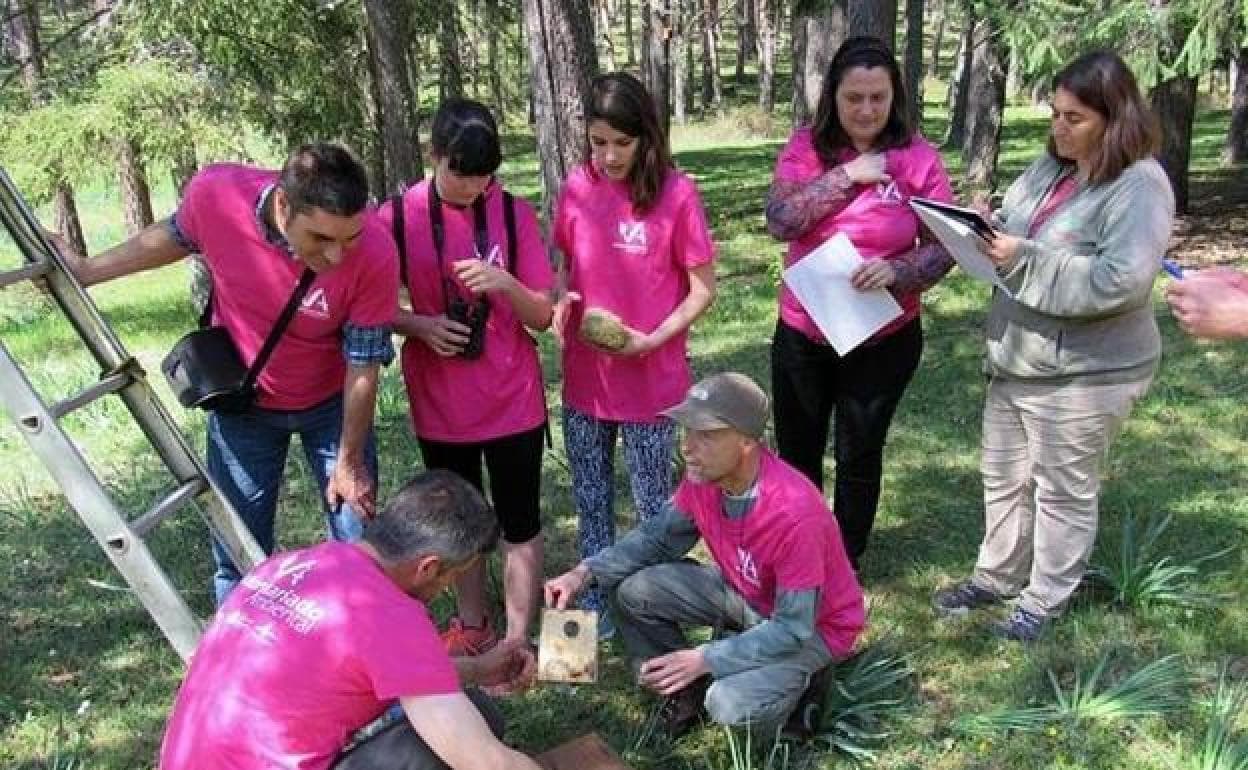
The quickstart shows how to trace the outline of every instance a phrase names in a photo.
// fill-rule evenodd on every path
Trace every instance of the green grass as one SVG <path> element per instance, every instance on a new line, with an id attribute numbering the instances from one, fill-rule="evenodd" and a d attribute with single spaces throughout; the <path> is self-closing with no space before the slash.
<path id="1" fill-rule="evenodd" d="M 1192 577 L 1193 589 L 1233 598 L 1210 608 L 1163 604 L 1124 609 L 1090 593 L 1081 596 L 1050 638 L 1030 649 L 990 640 L 976 624 L 934 622 L 928 603 L 932 590 L 970 570 L 982 528 L 978 458 L 983 317 L 988 297 L 985 288 L 955 273 L 925 296 L 925 359 L 897 415 L 890 440 L 879 520 L 863 576 L 871 608 L 869 640 L 885 639 L 906 656 L 917 680 L 901 714 L 892 718 L 874 764 L 882 768 L 1170 768 L 1185 760 L 1182 748 L 1200 745 L 1209 720 L 1204 708 L 1220 660 L 1248 655 L 1248 580 L 1243 545 L 1248 524 L 1248 412 L 1243 409 L 1248 352 L 1243 344 L 1204 345 L 1182 336 L 1158 295 L 1156 309 L 1165 344 L 1163 368 L 1114 449 L 1102 500 L 1102 535 L 1096 562 L 1117 553 L 1125 515 L 1174 516 L 1154 547 L 1180 565 L 1229 547 L 1214 571 Z M 6 420 L 0 430 L 0 762 L 4 767 L 151 767 L 182 666 Z M 693 366 L 699 375 L 737 368 L 768 382 L 767 350 L 774 318 L 775 268 L 782 249 L 763 232 L 762 202 L 785 129 L 735 112 L 723 119 L 677 129 L 677 159 L 700 183 L 720 250 L 718 301 L 692 335 Z M 595 729 L 637 768 L 734 767 L 726 733 L 710 727 L 670 746 L 644 729 L 654 703 L 629 684 L 618 646 L 605 659 L 603 683 L 591 688 L 545 687 L 506 704 L 513 741 L 536 752 Z M 1115 723 L 1058 721 L 1034 732 L 967 736 L 954 728 L 958 717 L 1046 703 L 1112 649 L 1114 681 L 1166 655 L 1176 655 L 1197 682 L 1166 715 Z M 127 346 L 152 373 L 173 340 L 192 325 L 183 269 L 176 266 L 91 291 Z M 96 376 L 65 324 L 34 291 L 10 289 L 0 294 L 0 337 L 50 399 L 65 394 Z M 145 507 L 165 484 L 158 464 L 118 404 L 103 402 L 73 416 L 68 426 L 121 502 L 137 511 Z M 159 530 L 153 546 L 198 611 L 210 612 L 209 555 L 204 527 L 190 515 Z M 418 453 L 407 429 L 403 388 L 393 367 L 385 374 L 378 415 L 384 497 L 419 467 Z M 576 531 L 558 422 L 545 466 L 545 518 L 550 544 L 546 571 L 562 570 L 574 559 Z M 310 477 L 299 458 L 291 461 L 281 509 L 279 542 L 293 548 L 324 537 Z M 1045 110 L 1022 106 L 1009 111 L 1001 159 L 1007 181 L 1039 151 L 1045 130 Z M 118 207 L 110 190 L 84 190 L 79 201 L 94 249 L 120 238 Z M 536 161 L 530 138 L 519 135 L 510 146 L 504 176 L 519 193 L 536 195 Z M 1197 172 L 1213 179 L 1225 112 L 1202 113 L 1194 147 Z M 836 766 L 845 760 L 818 748 L 795 752 L 788 766 Z M 542 345 L 552 410 L 558 407 L 557 369 L 548 334 Z M 202 445 L 200 416 L 173 408 L 188 435 Z M 943 117 L 929 94 L 928 134 L 939 139 Z M 156 211 L 169 212 L 173 198 L 167 186 L 158 189 Z M 623 475 L 618 480 L 624 527 L 631 514 Z M 12 248 L 0 241 L 0 257 L 12 258 Z"/>

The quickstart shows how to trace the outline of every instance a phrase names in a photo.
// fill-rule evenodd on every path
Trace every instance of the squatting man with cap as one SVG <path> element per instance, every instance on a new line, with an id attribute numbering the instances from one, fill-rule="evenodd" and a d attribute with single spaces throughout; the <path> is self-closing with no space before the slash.
<path id="1" fill-rule="evenodd" d="M 686 731 L 705 714 L 720 724 L 753 726 L 766 733 L 778 727 L 797 704 L 813 673 L 850 654 L 864 625 L 863 595 L 843 546 L 836 521 L 818 490 L 800 473 L 782 461 L 761 443 L 769 411 L 766 394 L 744 374 L 723 373 L 694 384 L 683 402 L 663 413 L 684 428 L 681 444 L 687 475 L 659 515 L 645 522 L 619 542 L 545 583 L 546 602 L 562 609 L 592 580 L 609 594 L 617 629 L 634 663 L 640 684 L 666 698 L 662 714 L 666 731 L 674 737 Z M 690 648 L 681 626 L 699 626 L 736 633 Z M 715 562 L 707 566 L 685 558 L 701 537 Z"/>

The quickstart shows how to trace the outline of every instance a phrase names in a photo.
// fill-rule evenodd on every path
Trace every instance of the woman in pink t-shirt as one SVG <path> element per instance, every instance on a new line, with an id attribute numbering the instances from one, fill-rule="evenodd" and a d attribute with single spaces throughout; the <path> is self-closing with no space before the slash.
<path id="1" fill-rule="evenodd" d="M 553 237 L 564 257 L 565 296 L 556 307 L 555 326 L 562 344 L 564 433 L 580 527 L 582 557 L 590 556 L 614 541 L 614 450 L 617 434 L 621 435 L 636 509 L 642 520 L 656 514 L 670 493 L 674 426 L 659 413 L 682 400 L 692 380 L 685 353 L 689 327 L 714 301 L 714 247 L 696 184 L 672 165 L 667 137 L 660 125 L 653 100 L 636 77 L 613 72 L 593 80 L 586 123 L 590 162 L 574 171 L 565 182 L 556 206 Z M 582 323 L 588 313 L 605 313 L 615 321 L 616 340 L 593 342 L 592 325 Z M 590 609 L 603 609 L 603 595 L 590 592 L 583 601 Z"/>
<path id="2" fill-rule="evenodd" d="M 543 546 L 540 517 L 541 464 L 546 428 L 544 385 L 537 349 L 529 330 L 541 331 L 551 323 L 553 275 L 533 207 L 505 192 L 493 176 L 502 159 L 496 123 L 484 104 L 454 98 L 441 104 L 430 128 L 433 178 L 415 185 L 403 195 L 402 232 L 397 234 L 411 310 L 400 310 L 394 327 L 407 338 L 401 354 L 413 426 L 426 467 L 452 470 L 482 490 L 482 464 L 489 472 L 491 499 L 501 524 L 507 638 L 524 639 L 539 597 Z M 459 610 L 444 637 L 452 655 L 479 654 L 498 641 L 485 608 L 483 565 L 455 581 Z M 384 204 L 379 214 L 395 233 L 394 201 Z"/>
<path id="3" fill-rule="evenodd" d="M 790 244 L 784 263 L 791 266 L 832 236 L 845 233 L 866 262 L 850 277 L 858 290 L 888 289 L 904 310 L 902 316 L 843 357 L 830 346 L 794 294 L 784 285 L 779 298 L 779 317 L 772 348 L 772 382 L 776 439 L 780 456 L 822 488 L 824 455 L 832 422 L 836 465 L 834 508 L 848 554 L 856 569 L 866 548 L 879 498 L 883 448 L 894 411 L 917 367 L 923 347 L 918 295 L 939 280 L 954 263 L 942 246 L 923 237 L 907 199 L 915 196 L 951 201 L 950 182 L 937 151 L 916 133 L 908 113 L 901 74 L 891 51 L 879 39 L 856 36 L 843 44 L 830 63 L 813 126 L 798 129 L 780 155 L 766 206 L 767 227 L 773 236 Z"/>

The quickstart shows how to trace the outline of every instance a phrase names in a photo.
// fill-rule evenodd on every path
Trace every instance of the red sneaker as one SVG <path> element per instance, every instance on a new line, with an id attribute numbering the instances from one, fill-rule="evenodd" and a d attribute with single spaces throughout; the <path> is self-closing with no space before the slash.
<path id="1" fill-rule="evenodd" d="M 441 637 L 449 655 L 453 657 L 475 656 L 483 654 L 491 649 L 498 643 L 499 639 L 488 620 L 480 627 L 472 627 L 465 625 L 457 615 L 451 619 L 446 630 L 442 633 Z"/>

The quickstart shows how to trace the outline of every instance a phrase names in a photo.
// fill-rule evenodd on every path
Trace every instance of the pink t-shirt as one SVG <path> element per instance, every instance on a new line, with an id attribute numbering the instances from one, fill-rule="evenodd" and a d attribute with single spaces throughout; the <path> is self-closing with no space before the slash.
<path id="1" fill-rule="evenodd" d="M 672 499 L 675 507 L 693 519 L 728 584 L 760 615 L 771 617 L 779 591 L 795 592 L 819 589 L 821 602 L 815 623 L 830 652 L 840 657 L 850 654 L 865 624 L 863 593 L 847 557 L 836 521 L 816 486 L 769 451 L 763 449 L 758 482 L 758 498 L 746 516 L 732 520 L 724 514 L 721 488 L 713 484 L 684 479 Z"/>
<path id="2" fill-rule="evenodd" d="M 274 556 L 248 574 L 220 608 L 197 649 L 170 716 L 160 755 L 160 770 L 256 770 L 263 768 L 310 770 L 328 769 L 354 732 L 380 715 L 397 697 L 451 694 L 460 691 L 458 677 L 424 605 L 401 591 L 363 550 L 351 544 L 331 542 Z"/>
<path id="3" fill-rule="evenodd" d="M 715 249 L 695 182 L 675 168 L 668 173 L 657 201 L 643 217 L 635 214 L 626 183 L 613 181 L 584 165 L 573 172 L 564 184 L 555 212 L 554 240 L 566 258 L 569 290 L 580 293 L 583 301 L 572 306 L 563 341 L 563 402 L 598 419 L 633 422 L 658 422 L 660 412 L 682 400 L 690 384 L 690 370 L 686 360 L 687 332 L 679 333 L 661 347 L 642 356 L 618 356 L 600 351 L 580 340 L 578 331 L 585 309 L 598 307 L 616 314 L 625 324 L 645 334 L 656 329 L 689 293 L 688 270 L 714 261 Z"/>
<path id="4" fill-rule="evenodd" d="M 899 257 L 914 248 L 919 231 L 919 220 L 907 202 L 913 195 L 951 203 L 953 199 L 950 182 L 939 153 L 921 136 L 916 135 L 907 147 L 886 151 L 886 168 L 893 182 L 852 188 L 849 203 L 827 216 L 808 232 L 790 243 L 784 261 L 785 267 L 791 266 L 835 234 L 844 232 L 865 260 Z M 797 130 L 778 157 L 774 178 L 778 181 L 801 182 L 814 180 L 828 170 L 816 152 L 809 127 Z M 789 326 L 818 341 L 824 341 L 823 336 L 787 285 L 782 285 L 779 301 L 780 318 Z M 904 315 L 879 331 L 873 339 L 887 336 L 917 316 L 919 312 L 918 293 L 894 293 Z M 860 154 L 851 148 L 842 151 L 839 161 L 843 165 Z"/>
<path id="5" fill-rule="evenodd" d="M 177 228 L 200 248 L 209 268 L 214 286 L 213 323 L 226 328 L 246 364 L 255 358 L 298 282 L 304 263 L 266 240 L 256 216 L 257 201 L 265 188 L 277 181 L 278 173 L 229 163 L 205 167 L 188 185 L 176 216 Z M 392 239 L 370 214 L 356 245 L 346 253 L 341 264 L 317 276 L 258 379 L 259 407 L 297 411 L 320 404 L 343 390 L 346 363 L 342 349 L 342 329 L 347 322 L 359 327 L 391 326 L 397 303 L 397 258 Z"/>
<path id="6" fill-rule="evenodd" d="M 474 360 L 440 356 L 419 339 L 409 338 L 402 347 L 402 363 L 414 432 L 422 438 L 446 442 L 479 442 L 531 430 L 546 421 L 544 386 L 537 347 L 505 296 L 491 296 L 482 356 Z M 404 195 L 404 208 L 409 287 L 413 312 L 422 315 L 438 315 L 445 312 L 441 276 L 451 279 L 448 296 L 471 297 L 469 292 L 455 276 L 452 263 L 476 256 L 474 209 L 442 204 L 444 239 L 442 270 L 439 274 L 429 215 L 429 182 L 425 180 Z M 544 292 L 553 287 L 553 274 L 535 213 L 526 201 L 516 198 L 514 206 L 517 242 L 515 276 L 528 289 Z M 491 247 L 484 256 L 494 265 L 507 269 L 508 252 L 502 186 L 493 182 L 486 190 L 486 215 Z M 393 207 L 389 201 L 379 210 L 379 218 L 392 233 Z"/>

